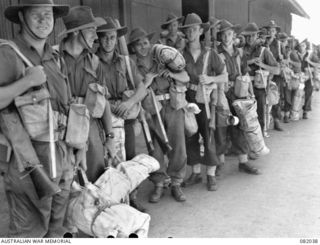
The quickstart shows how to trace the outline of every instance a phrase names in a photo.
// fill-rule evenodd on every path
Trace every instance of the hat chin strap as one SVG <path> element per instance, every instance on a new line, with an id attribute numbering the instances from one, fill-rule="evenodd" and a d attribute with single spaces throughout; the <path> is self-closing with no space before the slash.
<path id="1" fill-rule="evenodd" d="M 90 48 L 83 34 L 82 30 L 79 31 L 82 38 L 84 42 L 85 46 L 85 48 L 86 48 L 90 51 L 92 51 L 92 48 Z"/>
<path id="2" fill-rule="evenodd" d="M 30 27 L 26 21 L 25 22 L 24 14 L 21 12 L 19 12 L 19 14 L 20 22 L 26 27 L 25 29 L 27 32 L 33 39 L 41 41 L 40 40 L 48 39 L 46 38 L 48 37 L 44 38 L 40 37 L 32 31 Z M 48 36 L 53 32 L 53 28 L 51 32 Z"/>

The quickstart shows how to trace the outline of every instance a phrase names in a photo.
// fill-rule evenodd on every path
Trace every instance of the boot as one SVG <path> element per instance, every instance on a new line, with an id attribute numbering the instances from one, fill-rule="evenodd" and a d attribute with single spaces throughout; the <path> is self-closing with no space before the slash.
<path id="1" fill-rule="evenodd" d="M 217 182 L 215 176 L 213 176 L 207 175 L 207 190 L 210 191 L 216 191 L 218 189 L 217 184 Z"/>
<path id="2" fill-rule="evenodd" d="M 248 174 L 258 175 L 262 173 L 257 169 L 258 168 L 253 167 L 248 163 L 239 163 L 239 170 L 240 172 L 244 172 Z"/>
<path id="3" fill-rule="evenodd" d="M 138 199 L 130 199 L 130 206 L 136 209 L 141 212 L 145 213 L 146 212 L 146 208 L 141 205 L 137 200 Z"/>
<path id="4" fill-rule="evenodd" d="M 155 203 L 159 202 L 164 193 L 164 190 L 163 186 L 155 186 L 155 188 L 153 192 L 151 194 L 149 198 L 149 202 L 151 203 Z"/>
<path id="5" fill-rule="evenodd" d="M 308 115 L 306 111 L 304 111 L 303 114 L 303 119 L 308 119 Z"/>
<path id="6" fill-rule="evenodd" d="M 284 123 L 289 123 L 290 121 L 289 120 L 289 116 L 285 115 L 284 118 Z"/>
<path id="7" fill-rule="evenodd" d="M 185 187 L 200 183 L 202 182 L 202 178 L 200 173 L 192 173 L 188 179 L 183 183 L 184 188 Z"/>
<path id="8" fill-rule="evenodd" d="M 283 131 L 283 129 L 280 125 L 280 120 L 279 119 L 275 119 L 274 122 L 274 129 L 278 131 Z"/>
<path id="9" fill-rule="evenodd" d="M 186 201 L 186 197 L 185 197 L 184 193 L 183 193 L 181 188 L 180 185 L 173 185 L 171 188 L 171 193 L 174 198 L 177 202 L 182 202 Z"/>

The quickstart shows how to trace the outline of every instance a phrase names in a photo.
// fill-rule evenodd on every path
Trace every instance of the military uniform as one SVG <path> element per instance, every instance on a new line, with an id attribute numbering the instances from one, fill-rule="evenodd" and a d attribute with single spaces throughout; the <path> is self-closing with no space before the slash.
<path id="1" fill-rule="evenodd" d="M 165 163 L 165 153 L 161 143 L 158 139 L 158 135 L 163 139 L 158 119 L 156 115 L 152 115 L 148 121 L 154 146 L 154 151 L 152 156 L 158 160 L 160 164 L 160 169 L 150 175 L 150 180 L 156 185 L 163 185 L 169 175 L 171 179 L 171 185 L 180 185 L 185 177 L 186 171 L 187 154 L 186 153 L 184 130 L 184 113 L 183 109 L 175 109 L 170 105 L 169 88 L 174 81 L 172 80 L 160 77 L 155 77 L 150 87 L 154 92 L 158 100 L 162 106 L 160 113 L 168 137 L 169 143 L 173 150 L 168 155 L 168 164 Z M 141 60 L 137 58 L 136 60 L 136 64 L 141 74 L 145 76 L 149 72 L 157 72 L 157 71 L 147 68 Z"/>
<path id="2" fill-rule="evenodd" d="M 127 90 L 133 90 L 132 85 L 129 81 L 129 79 L 125 61 L 124 56 L 120 55 L 116 50 L 110 64 L 109 64 L 102 59 L 101 50 L 98 50 L 97 55 L 100 59 L 102 67 L 104 74 L 106 74 L 105 78 L 107 87 L 110 95 L 109 101 L 111 105 L 111 112 L 113 107 L 117 105 L 119 101 L 122 101 L 123 97 L 123 93 Z M 136 156 L 135 146 L 135 142 L 134 125 L 136 121 L 134 118 L 129 120 L 125 120 L 125 142 L 126 156 L 126 160 L 129 160 Z M 131 67 L 135 88 L 139 87 L 143 79 L 142 75 L 138 72 L 137 68 L 134 62 L 131 59 Z"/>
<path id="3" fill-rule="evenodd" d="M 80 56 L 76 58 L 69 54 L 65 47 L 65 41 L 64 39 L 60 45 L 60 51 L 65 61 L 71 90 L 72 97 L 80 102 L 84 101 L 89 83 L 97 83 L 102 86 L 106 86 L 105 75 L 103 72 L 102 67 L 97 56 L 89 51 L 88 49 L 84 49 Z M 105 153 L 104 144 L 106 139 L 105 136 L 106 133 L 103 128 L 102 119 L 98 118 L 94 118 L 90 117 L 90 127 L 88 143 L 87 160 L 88 168 L 86 172 L 89 181 L 94 183 L 105 170 Z"/>
<path id="4" fill-rule="evenodd" d="M 71 160 L 73 153 L 71 148 L 62 140 L 55 142 L 56 152 L 57 178 L 53 181 L 58 184 L 62 191 L 52 197 L 39 201 L 29 174 L 25 178 L 21 178 L 21 174 L 18 170 L 18 162 L 14 155 L 11 158 L 8 171 L 4 177 L 5 190 L 9 206 L 10 223 L 8 236 L 13 237 L 61 237 L 64 233 L 63 223 L 68 202 L 71 183 L 73 179 L 73 167 Z M 52 107 L 53 111 L 62 117 L 66 117 L 68 112 L 68 104 L 71 100 L 66 76 L 60 70 L 58 63 L 59 58 L 58 53 L 51 48 L 48 44 L 45 45 L 43 57 L 40 57 L 35 48 L 31 45 L 19 34 L 14 41 L 22 53 L 35 65 L 42 65 L 47 76 L 47 81 L 46 85 L 50 94 Z M 19 79 L 24 75 L 25 66 L 12 49 L 5 47 L 1 47 L 0 50 L 0 85 L 7 85 Z M 33 141 L 32 143 L 38 157 L 46 172 L 50 173 L 50 147 L 48 142 Z M 61 139 L 65 135 L 60 135 Z"/>
<path id="5" fill-rule="evenodd" d="M 254 87 L 254 91 L 255 97 L 257 101 L 257 109 L 258 119 L 262 130 L 263 130 L 265 125 L 264 120 L 265 109 L 266 101 L 266 89 L 262 88 L 262 89 Z M 260 45 L 256 45 L 252 47 L 251 47 L 246 44 L 244 47 L 243 57 L 242 62 L 243 64 L 247 64 L 247 61 L 256 58 L 260 57 L 262 47 Z M 262 62 L 267 65 L 276 67 L 278 64 L 277 62 L 270 51 L 266 49 L 265 48 L 262 57 Z M 247 71 L 252 78 L 253 81 L 253 79 L 256 71 L 260 69 L 256 64 L 246 65 L 248 66 L 244 69 L 245 74 Z"/>
<path id="6" fill-rule="evenodd" d="M 187 148 L 188 160 L 188 165 L 192 166 L 196 164 L 201 163 L 208 166 L 215 166 L 219 165 L 219 160 L 217 156 L 215 135 L 211 133 L 211 139 L 210 134 L 209 121 L 206 114 L 205 105 L 200 103 L 196 102 L 196 91 L 199 84 L 199 75 L 202 74 L 204 58 L 205 53 L 207 52 L 206 48 L 202 45 L 201 53 L 196 62 L 194 60 L 191 54 L 186 47 L 183 54 L 186 61 L 186 70 L 190 78 L 190 85 L 188 89 L 186 94 L 186 98 L 188 102 L 193 103 L 197 103 L 201 110 L 201 112 L 195 116 L 199 127 L 198 132 L 194 135 L 186 139 Z M 208 63 L 207 76 L 217 76 L 223 73 L 225 66 L 216 51 L 211 50 L 209 56 Z M 202 158 L 200 154 L 200 150 L 199 135 L 203 136 L 204 144 L 204 157 Z"/>
<path id="7" fill-rule="evenodd" d="M 222 45 L 219 45 L 217 50 L 219 54 L 223 54 L 226 67 L 228 74 L 228 82 L 233 85 L 229 89 L 226 94 L 231 112 L 234 116 L 236 113 L 232 105 L 233 102 L 238 99 L 242 99 L 244 98 L 239 98 L 235 95 L 234 90 L 234 83 L 236 79 L 241 73 L 239 70 L 238 60 L 239 62 L 241 60 L 240 56 L 240 52 L 238 48 L 234 47 L 234 52 L 232 56 L 224 49 Z M 234 150 L 237 155 L 243 155 L 249 153 L 249 149 L 247 141 L 245 138 L 244 131 L 240 129 L 240 125 L 232 126 L 228 127 L 228 132 L 230 136 L 232 144 Z M 227 135 L 225 127 L 225 133 L 217 135 L 216 134 L 218 142 L 226 142 Z M 226 150 L 227 146 L 223 144 L 219 147 L 218 145 L 217 150 L 218 154 L 224 154 Z M 220 137 L 225 139 L 219 139 Z"/>

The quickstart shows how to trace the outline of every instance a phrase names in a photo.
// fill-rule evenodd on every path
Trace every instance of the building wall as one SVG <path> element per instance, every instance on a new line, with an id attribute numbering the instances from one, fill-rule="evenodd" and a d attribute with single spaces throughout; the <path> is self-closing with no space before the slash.
<path id="1" fill-rule="evenodd" d="M 126 22 L 130 30 L 131 29 L 139 26 L 143 28 L 148 32 L 155 32 L 159 33 L 161 30 L 160 26 L 166 20 L 168 13 L 172 12 L 178 16 L 182 16 L 181 5 L 181 0 L 126 0 L 127 4 L 127 20 Z"/>
<path id="2" fill-rule="evenodd" d="M 244 26 L 249 22 L 256 22 L 259 27 L 263 26 L 268 23 L 269 20 L 275 20 L 278 25 L 281 26 L 282 30 L 290 34 L 291 30 L 292 19 L 291 16 L 290 11 L 285 3 L 286 0 L 215 0 L 215 10 L 214 12 L 216 17 L 222 19 L 226 19 L 233 23 L 238 23 Z"/>

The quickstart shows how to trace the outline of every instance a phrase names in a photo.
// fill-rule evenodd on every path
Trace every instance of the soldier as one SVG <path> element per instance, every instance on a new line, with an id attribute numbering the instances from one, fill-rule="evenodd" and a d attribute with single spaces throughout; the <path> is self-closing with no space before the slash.
<path id="1" fill-rule="evenodd" d="M 269 45 L 268 45 L 271 52 L 278 63 L 280 67 L 280 65 L 284 59 L 284 51 L 285 51 L 282 47 L 280 42 L 277 38 L 277 33 L 281 32 L 280 31 L 280 27 L 276 24 L 274 20 L 271 20 L 265 28 L 266 28 L 270 37 L 268 41 Z M 283 131 L 283 129 L 280 124 L 281 116 L 281 106 L 280 106 L 282 98 L 284 97 L 284 91 L 285 81 L 283 76 L 281 75 L 274 75 L 273 77 L 273 81 L 275 82 L 278 87 L 280 96 L 280 99 L 278 104 L 272 106 L 272 114 L 274 121 L 274 129 L 278 131 Z"/>
<path id="2" fill-rule="evenodd" d="M 90 83 L 97 83 L 103 87 L 106 86 L 105 78 L 99 58 L 91 51 L 95 40 L 97 39 L 96 28 L 106 23 L 102 18 L 94 18 L 91 8 L 84 6 L 76 6 L 70 9 L 69 15 L 63 18 L 66 29 L 60 35 L 67 35 L 60 44 L 59 48 L 60 52 L 64 59 L 66 64 L 72 97 L 79 103 L 83 103 Z M 105 145 L 112 159 L 115 153 L 112 128 L 110 105 L 107 99 L 105 99 L 105 109 L 102 118 L 90 118 L 90 128 L 88 144 L 87 159 L 89 165 L 86 172 L 89 182 L 90 180 L 93 184 L 104 171 L 105 167 Z"/>
<path id="3" fill-rule="evenodd" d="M 203 23 L 200 17 L 195 12 L 187 15 L 184 24 L 181 28 L 184 32 L 188 42 L 183 54 L 186 61 L 186 70 L 190 78 L 190 82 L 186 97 L 188 102 L 197 103 L 201 111 L 196 117 L 199 129 L 197 133 L 186 139 L 188 159 L 188 165 L 192 166 L 192 173 L 189 178 L 185 181 L 186 187 L 201 182 L 201 164 L 206 165 L 207 183 L 207 187 L 208 191 L 213 191 L 217 190 L 217 185 L 215 175 L 216 168 L 219 164 L 219 161 L 216 150 L 216 142 L 214 134 L 215 123 L 215 119 L 211 117 L 211 127 L 209 127 L 208 111 L 206 108 L 210 102 L 211 108 L 211 113 L 215 113 L 215 108 L 217 97 L 217 95 L 205 105 L 204 103 L 199 103 L 196 99 L 197 89 L 198 91 L 201 85 L 207 87 L 210 94 L 215 85 L 221 83 L 225 83 L 227 80 L 227 76 L 223 62 L 215 50 L 207 50 L 200 42 L 200 36 L 207 31 L 209 27 L 209 23 Z M 203 139 L 204 147 L 204 157 L 202 158 L 200 154 L 200 149 L 199 138 L 200 134 Z M 205 57 L 208 57 L 207 67 L 204 67 Z M 214 94 L 215 90 L 211 93 Z M 204 70 L 206 71 L 204 75 Z"/>
<path id="4" fill-rule="evenodd" d="M 163 30 L 160 34 L 160 38 L 159 42 L 162 44 L 172 47 L 173 47 L 180 51 L 184 49 L 185 45 L 185 38 L 183 33 L 179 31 L 178 30 L 179 25 L 183 22 L 184 17 L 178 17 L 174 14 L 173 13 L 169 13 L 167 17 L 166 22 L 161 25 L 161 29 Z"/>
<path id="5" fill-rule="evenodd" d="M 296 45 L 296 50 L 298 50 L 298 55 L 299 59 L 301 62 L 301 70 L 307 74 L 308 74 L 309 78 L 305 83 L 304 92 L 305 90 L 305 102 L 303 108 L 303 119 L 308 119 L 308 112 L 311 111 L 311 107 L 313 88 L 313 78 L 314 80 L 312 72 L 314 68 L 312 64 L 309 63 L 318 63 L 318 61 L 315 56 L 312 56 L 309 50 L 310 50 L 310 44 L 307 39 L 306 39 Z"/>
<path id="6" fill-rule="evenodd" d="M 160 170 L 151 174 L 149 179 L 154 183 L 155 187 L 149 198 L 149 202 L 154 203 L 159 202 L 164 192 L 164 188 L 168 180 L 168 176 L 171 180 L 171 193 L 175 200 L 179 202 L 183 202 L 187 199 L 181 189 L 181 184 L 185 175 L 187 158 L 185 145 L 184 128 L 184 110 L 181 108 L 174 108 L 170 102 L 171 98 L 169 92 L 170 87 L 174 86 L 179 82 L 184 83 L 188 82 L 188 78 L 183 80 L 178 80 L 179 73 L 172 73 L 166 69 L 163 73 L 157 69 L 159 64 L 155 63 L 154 57 L 151 51 L 153 47 L 150 42 L 154 33 L 147 34 L 142 28 L 139 27 L 132 30 L 129 38 L 128 47 L 135 56 L 136 60 L 136 64 L 141 74 L 145 76 L 145 86 L 150 88 L 155 95 L 156 99 L 161 105 L 160 117 L 164 125 L 165 132 L 163 132 L 160 125 L 160 121 L 153 108 L 152 111 L 146 107 L 146 112 L 150 113 L 148 122 L 151 132 L 154 145 L 154 151 L 152 155 L 160 162 Z M 166 132 L 168 138 L 168 142 L 173 149 L 169 152 L 164 146 L 163 134 Z M 152 102 L 148 103 L 147 97 L 143 104 L 153 107 Z M 169 161 L 166 165 L 165 158 L 166 153 Z M 149 90 L 148 96 L 152 95 Z"/>
<path id="7" fill-rule="evenodd" d="M 65 75 L 60 71 L 58 54 L 47 42 L 49 36 L 53 31 L 55 20 L 69 13 L 69 5 L 55 5 L 52 0 L 22 0 L 19 5 L 9 6 L 5 11 L 5 17 L 12 22 L 20 26 L 20 31 L 13 41 L 25 57 L 29 59 L 35 67 L 31 68 L 25 68 L 24 64 L 12 49 L 5 46 L 0 47 L 0 75 L 0 102 L 1 111 L 14 108 L 13 101 L 16 97 L 33 88 L 40 86 L 46 87 L 50 94 L 53 113 L 60 119 L 66 118 L 68 114 L 68 105 L 70 101 L 69 91 Z M 55 153 L 57 177 L 53 181 L 60 186 L 61 191 L 49 198 L 39 200 L 29 175 L 22 177 L 27 173 L 18 171 L 18 159 L 15 154 L 11 158 L 8 171 L 4 177 L 5 189 L 9 205 L 10 224 L 8 236 L 13 237 L 62 237 L 66 230 L 63 226 L 70 190 L 70 186 L 73 179 L 73 168 L 71 160 L 73 156 L 73 148 L 68 147 L 64 140 L 64 131 L 59 131 L 59 139 L 55 143 Z M 49 174 L 52 157 L 49 142 L 33 140 L 32 145 L 45 171 Z M 85 167 L 85 150 L 78 150 L 75 155 L 77 163 Z M 67 125 L 58 124 L 63 128 Z"/>
<path id="8" fill-rule="evenodd" d="M 268 71 L 272 74 L 279 74 L 280 70 L 278 64 L 274 58 L 271 52 L 267 49 L 263 49 L 261 45 L 255 41 L 257 40 L 259 30 L 258 26 L 254 23 L 249 23 L 244 29 L 242 33 L 246 39 L 246 43 L 244 47 L 243 57 L 243 61 L 246 67 L 244 71 L 246 73 L 247 71 L 252 78 L 252 80 L 254 87 L 254 91 L 255 97 L 257 101 L 257 112 L 260 125 L 262 130 L 265 128 L 265 123 L 264 116 L 265 118 L 266 98 L 266 88 L 256 88 L 254 82 L 255 74 L 259 69 L 263 69 Z M 266 131 L 264 135 L 266 136 Z"/>
<path id="9" fill-rule="evenodd" d="M 255 95 L 249 93 L 252 93 L 252 87 L 247 89 L 243 95 L 245 97 L 239 97 L 240 95 L 236 94 L 234 85 L 237 78 L 242 77 L 241 62 L 242 50 L 235 47 L 234 42 L 233 36 L 235 31 L 237 30 L 239 26 L 233 25 L 229 22 L 225 20 L 222 20 L 220 26 L 218 34 L 221 38 L 221 43 L 216 50 L 225 62 L 228 75 L 228 79 L 230 87 L 226 94 L 230 107 L 232 114 L 235 115 L 235 111 L 232 106 L 233 102 L 238 99 L 246 99 Z M 228 128 L 234 151 L 237 154 L 239 162 L 239 171 L 245 172 L 249 174 L 260 174 L 259 170 L 251 165 L 248 161 L 248 154 L 249 152 L 248 143 L 245 137 L 244 132 L 240 127 L 240 125 L 235 126 L 231 126 Z M 222 147 L 217 147 L 218 154 L 223 154 L 223 157 L 220 156 L 220 160 L 224 158 L 224 152 L 218 149 Z M 225 138 L 227 137 L 227 128 L 225 131 L 221 136 Z M 217 169 L 216 175 L 219 175 L 220 166 L 223 166 L 223 162 Z"/>
<path id="10" fill-rule="evenodd" d="M 136 156 L 135 146 L 136 144 L 135 138 L 134 125 L 136 122 L 136 118 L 127 119 L 127 117 L 135 105 L 141 101 L 146 96 L 146 91 L 143 82 L 142 83 L 143 77 L 139 73 L 134 62 L 130 58 L 130 63 L 133 79 L 131 82 L 130 79 L 124 56 L 119 54 L 120 53 L 116 50 L 118 38 L 126 34 L 127 32 L 127 27 L 118 27 L 112 18 L 109 17 L 105 19 L 107 24 L 98 27 L 97 32 L 99 40 L 99 47 L 96 54 L 100 59 L 102 65 L 102 69 L 106 76 L 106 85 L 110 94 L 111 111 L 115 115 L 124 119 L 125 121 L 125 144 L 126 160 L 130 160 Z M 137 191 L 131 192 L 130 199 L 131 205 L 141 211 L 146 211 L 137 201 Z M 125 100 L 124 93 L 129 90 L 135 90 L 134 94 L 129 99 Z"/>

